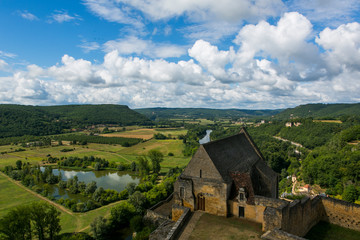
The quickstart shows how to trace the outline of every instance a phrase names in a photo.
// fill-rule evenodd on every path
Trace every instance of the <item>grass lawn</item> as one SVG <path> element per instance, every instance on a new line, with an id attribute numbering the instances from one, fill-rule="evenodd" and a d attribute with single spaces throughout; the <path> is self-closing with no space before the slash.
<path id="1" fill-rule="evenodd" d="M 201 239 L 218 240 L 237 239 L 235 240 L 260 239 L 262 234 L 261 228 L 261 224 L 256 223 L 233 217 L 232 218 L 228 218 L 206 214 L 206 213 L 201 216 L 189 238 L 189 240 Z"/>
<path id="2" fill-rule="evenodd" d="M 306 239 L 313 240 L 340 240 L 338 239 L 347 240 L 356 240 L 360 239 L 360 232 L 335 225 L 325 222 L 320 222 L 311 229 L 305 237 Z"/>
<path id="3" fill-rule="evenodd" d="M 0 175 L 0 218 L 3 216 L 12 208 L 22 204 L 28 204 L 36 201 L 40 201 L 40 199 L 30 193 L 26 191 L 14 184 L 4 177 L 5 176 Z"/>

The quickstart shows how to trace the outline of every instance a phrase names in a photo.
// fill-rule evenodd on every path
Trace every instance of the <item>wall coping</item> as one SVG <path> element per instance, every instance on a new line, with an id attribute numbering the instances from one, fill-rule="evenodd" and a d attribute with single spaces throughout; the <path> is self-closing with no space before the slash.
<path id="1" fill-rule="evenodd" d="M 182 228 L 187 221 L 191 213 L 190 209 L 186 207 L 180 206 L 174 203 L 173 208 L 181 209 L 185 211 L 183 213 L 180 217 L 176 222 L 170 231 L 165 239 L 166 240 L 174 240 L 180 232 Z"/>

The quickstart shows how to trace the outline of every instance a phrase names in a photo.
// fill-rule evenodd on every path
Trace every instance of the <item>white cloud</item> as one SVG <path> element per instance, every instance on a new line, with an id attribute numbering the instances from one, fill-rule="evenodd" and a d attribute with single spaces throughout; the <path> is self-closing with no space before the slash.
<path id="1" fill-rule="evenodd" d="M 246 25 L 241 30 L 233 42 L 241 46 L 236 60 L 235 67 L 240 68 L 245 64 L 252 61 L 255 57 L 259 57 L 269 59 L 273 62 L 278 62 L 277 66 L 278 70 L 289 76 L 286 76 L 294 80 L 309 80 L 323 75 L 322 67 L 323 63 L 319 57 L 318 48 L 312 43 L 308 41 L 312 35 L 312 24 L 302 15 L 295 12 L 285 13 L 283 17 L 279 20 L 276 26 L 263 21 L 260 22 L 256 25 Z"/>
<path id="2" fill-rule="evenodd" d="M 118 0 L 83 0 L 84 4 L 89 8 L 89 10 L 98 16 L 108 21 L 120 23 L 133 25 L 140 28 L 143 27 L 143 24 L 137 15 L 133 16 L 132 12 L 130 7 L 125 5 L 121 0 L 117 1 Z"/>
<path id="3" fill-rule="evenodd" d="M 108 21 L 132 25 L 139 29 L 144 28 L 146 21 L 150 20 L 154 22 L 165 21 L 169 19 L 184 16 L 191 25 L 182 29 L 186 37 L 197 40 L 199 38 L 213 42 L 220 39 L 224 36 L 229 36 L 234 33 L 243 22 L 243 21 L 256 22 L 260 19 L 265 19 L 278 16 L 285 7 L 281 0 L 225 0 L 221 1 L 211 0 L 192 1 L 186 0 L 161 0 L 157 1 L 139 0 L 84 0 L 84 4 L 96 15 Z M 169 34 L 169 29 L 164 29 L 165 36 Z"/>
<path id="4" fill-rule="evenodd" d="M 95 103 L 111 103 L 126 104 L 132 107 L 200 107 L 223 108 L 277 108 L 293 106 L 309 102 L 352 102 L 359 101 L 360 84 L 358 80 L 360 76 L 360 23 L 342 25 L 335 29 L 325 29 L 315 38 L 311 22 L 301 14 L 293 12 L 284 14 L 274 26 L 261 20 L 258 24 L 246 24 L 239 32 L 233 45 L 224 50 L 219 46 L 204 40 L 197 40 L 188 50 L 187 61 L 170 62 L 166 57 L 183 56 L 184 46 L 162 44 L 132 36 L 105 43 L 102 47 L 106 53 L 103 62 L 97 63 L 64 54 L 60 63 L 48 68 L 43 68 L 36 65 L 28 65 L 26 70 L 14 72 L 12 77 L 0 77 L 0 103 L 40 104 Z M 89 44 L 89 48 L 98 49 L 99 45 Z M 5 67 L 6 61 L 0 62 Z"/>
<path id="5" fill-rule="evenodd" d="M 6 52 L 0 50 L 0 57 L 10 58 L 14 58 L 18 55 L 12 53 Z"/>
<path id="6" fill-rule="evenodd" d="M 78 20 L 82 20 L 80 16 L 76 15 L 76 14 L 72 16 L 70 15 L 65 11 L 58 11 L 58 10 L 54 12 L 50 17 L 51 20 L 49 21 L 50 23 L 55 22 L 60 23 L 73 21 Z"/>
<path id="7" fill-rule="evenodd" d="M 337 28 L 333 30 L 329 28 L 324 29 L 315 40 L 320 46 L 326 50 L 324 57 L 332 71 L 340 71 L 345 68 L 350 68 L 355 70 L 360 71 L 360 24 L 356 22 L 342 25 Z"/>
<path id="8" fill-rule="evenodd" d="M 7 66 L 8 68 L 8 63 L 1 59 L 0 60 L 0 70 L 6 70 Z"/>
<path id="9" fill-rule="evenodd" d="M 235 53 L 232 47 L 229 51 L 219 51 L 218 48 L 203 40 L 198 40 L 189 51 L 189 56 L 197 60 L 200 64 L 202 66 L 210 73 L 214 75 L 215 77 L 220 78 L 226 78 L 226 71 L 225 67 L 227 64 L 232 62 L 235 56 Z"/>
<path id="10" fill-rule="evenodd" d="M 82 48 L 85 53 L 89 53 L 89 52 L 100 49 L 100 45 L 96 42 L 87 42 L 85 41 L 81 44 L 77 46 L 81 48 Z"/>
<path id="11" fill-rule="evenodd" d="M 38 20 L 38 17 L 31 13 L 26 10 L 22 11 L 18 11 L 18 14 L 23 18 L 31 21 Z"/>
<path id="12" fill-rule="evenodd" d="M 360 1 L 356 0 L 340 0 L 342 1 L 334 0 L 294 0 L 286 2 L 290 10 L 297 11 L 304 15 L 310 20 L 314 22 L 318 22 L 323 23 L 329 26 L 338 26 L 343 23 L 351 21 L 357 15 L 360 8 Z"/>
<path id="13" fill-rule="evenodd" d="M 135 8 L 140 10 L 154 20 L 166 19 L 183 15 L 187 16 L 192 20 L 198 22 L 211 20 L 215 18 L 215 19 L 228 22 L 235 22 L 245 20 L 251 21 L 265 18 L 269 16 L 277 16 L 279 12 L 283 7 L 282 1 L 278 0 L 258 0 L 254 1 L 246 0 L 224 0 L 222 1 L 210 0 L 195 1 L 181 0 L 176 1 L 168 0 L 150 1 L 144 0 L 124 0 L 118 2 L 126 3 Z"/>
<path id="14" fill-rule="evenodd" d="M 180 57 L 186 53 L 185 47 L 169 44 L 159 43 L 155 43 L 150 40 L 146 40 L 140 39 L 134 36 L 130 36 L 125 39 L 112 40 L 105 43 L 104 46 L 104 52 L 110 52 L 116 50 L 121 54 L 129 55 L 134 53 L 138 55 L 144 55 L 150 57 L 161 58 L 176 57 Z"/>

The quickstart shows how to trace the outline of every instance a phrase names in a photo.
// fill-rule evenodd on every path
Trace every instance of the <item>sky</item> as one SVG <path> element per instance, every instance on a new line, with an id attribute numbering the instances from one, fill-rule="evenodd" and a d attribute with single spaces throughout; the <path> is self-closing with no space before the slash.
<path id="1" fill-rule="evenodd" d="M 260 109 L 281 109 L 309 103 L 360 103 L 360 0 L 354 0 L 145 0 L 0 0 L 0 104 L 46 105 L 91 104 L 122 104 L 134 108 L 163 107 L 184 107 Z"/>

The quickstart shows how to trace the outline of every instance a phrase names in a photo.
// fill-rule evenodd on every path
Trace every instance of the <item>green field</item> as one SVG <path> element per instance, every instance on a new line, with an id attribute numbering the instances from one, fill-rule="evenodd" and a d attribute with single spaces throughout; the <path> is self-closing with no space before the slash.
<path id="1" fill-rule="evenodd" d="M 22 188 L 11 182 L 4 176 L 0 175 L 0 218 L 4 216 L 10 209 L 19 205 L 25 204 L 29 204 L 36 201 L 44 201 L 32 194 Z M 121 202 L 117 202 L 85 213 L 74 213 L 71 215 L 63 211 L 59 210 L 61 213 L 60 217 L 61 219 L 62 233 L 69 232 L 75 232 L 82 231 L 89 232 L 90 229 L 89 226 L 93 219 L 97 216 L 106 216 L 110 214 L 110 209 Z"/>
<path id="2" fill-rule="evenodd" d="M 0 174 L 0 218 L 4 215 L 12 208 L 22 204 L 28 204 L 36 201 L 40 201 L 40 199 L 28 192 L 19 187 L 11 182 L 6 178 Z"/>
<path id="3" fill-rule="evenodd" d="M 77 156 L 78 157 L 91 156 L 103 158 L 111 162 L 126 163 L 130 163 L 136 160 L 137 156 L 146 155 L 148 151 L 155 149 L 160 151 L 165 155 L 164 160 L 161 165 L 165 168 L 174 167 L 182 167 L 186 165 L 190 159 L 189 157 L 184 157 L 182 151 L 184 146 L 182 140 L 174 139 L 161 140 L 151 139 L 149 140 L 130 147 L 123 147 L 119 145 L 100 144 L 90 143 L 84 146 L 76 145 L 68 145 L 45 147 L 38 147 L 24 148 L 26 151 L 15 152 L 15 150 L 20 148 L 20 146 L 9 145 L 5 146 L 0 146 L 0 152 L 7 152 L 0 155 L 0 168 L 9 165 L 15 165 L 16 160 L 21 160 L 24 162 L 39 163 L 49 155 L 60 158 L 61 157 Z M 182 130 L 165 130 L 164 133 L 170 133 L 175 136 L 179 134 L 183 134 L 187 130 L 180 129 Z M 74 149 L 74 151 L 66 152 L 60 152 L 60 150 L 65 149 Z M 167 156 L 170 152 L 175 156 Z"/>

